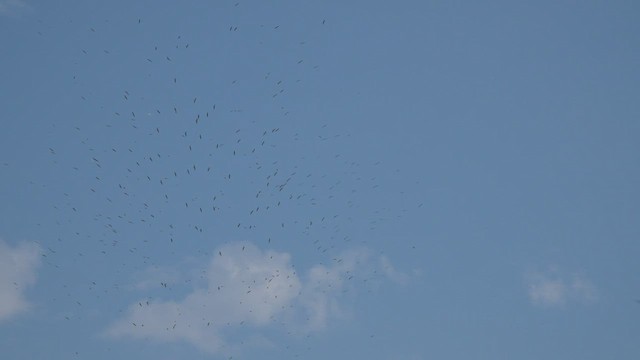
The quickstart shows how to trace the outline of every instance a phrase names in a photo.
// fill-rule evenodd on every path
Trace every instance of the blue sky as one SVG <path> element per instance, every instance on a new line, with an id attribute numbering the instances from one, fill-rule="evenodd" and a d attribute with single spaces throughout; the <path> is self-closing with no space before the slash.
<path id="1" fill-rule="evenodd" d="M 640 191 L 640 83 L 639 6 L 633 2 L 257 1 L 72 1 L 0 0 L 0 273 L 0 347 L 3 359 L 392 359 L 637 359 L 640 354 Z"/>

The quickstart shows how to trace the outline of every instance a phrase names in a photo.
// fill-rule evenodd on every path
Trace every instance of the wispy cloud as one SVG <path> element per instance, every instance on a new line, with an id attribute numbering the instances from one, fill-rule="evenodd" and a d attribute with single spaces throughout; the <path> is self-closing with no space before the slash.
<path id="1" fill-rule="evenodd" d="M 164 286 L 172 286 L 178 284 L 183 281 L 185 276 L 182 273 L 184 269 L 178 266 L 168 268 L 155 266 L 156 267 L 150 267 L 138 272 L 133 275 L 133 279 L 134 283 L 131 288 L 141 291 L 145 291 Z M 186 264 L 178 264 L 184 266 Z"/>
<path id="2" fill-rule="evenodd" d="M 13 15 L 22 10 L 28 8 L 26 1 L 22 0 L 0 0 L 0 15 Z"/>
<path id="3" fill-rule="evenodd" d="M 557 270 L 549 270 L 544 272 L 529 272 L 526 277 L 529 298 L 533 304 L 550 307 L 562 306 L 570 302 L 594 302 L 597 298 L 597 292 L 594 284 L 583 276 L 574 274 L 570 276 L 561 273 Z"/>
<path id="4" fill-rule="evenodd" d="M 253 330 L 248 333 L 255 343 L 269 344 L 267 337 L 260 335 L 258 330 L 271 326 L 284 326 L 292 330 L 304 332 L 317 331 L 326 328 L 330 319 L 344 314 L 343 294 L 349 290 L 356 279 L 371 275 L 376 263 L 370 260 L 370 253 L 365 250 L 355 250 L 344 253 L 334 259 L 330 265 L 314 265 L 303 276 L 292 266 L 290 254 L 273 251 L 263 251 L 249 243 L 240 243 L 222 247 L 216 251 L 207 268 L 199 271 L 205 281 L 180 299 L 157 301 L 140 300 L 129 307 L 125 316 L 114 323 L 107 329 L 106 334 L 113 337 L 125 337 L 166 341 L 185 341 L 209 353 L 222 353 L 234 346 L 225 342 L 225 333 L 235 331 L 241 328 Z M 152 277 L 158 276 L 154 270 Z"/>
<path id="5" fill-rule="evenodd" d="M 306 314 L 305 323 L 295 325 L 302 331 L 316 331 L 326 329 L 327 321 L 333 316 L 345 316 L 346 311 L 341 303 L 341 299 L 345 292 L 353 289 L 353 283 L 359 280 L 366 279 L 372 276 L 375 270 L 370 262 L 370 252 L 365 249 L 355 249 L 345 252 L 333 259 L 332 265 L 315 265 L 307 273 L 300 296 L 296 299 L 300 307 Z"/>
<path id="6" fill-rule="evenodd" d="M 393 281 L 399 284 L 405 285 L 409 279 L 407 275 L 395 269 L 395 268 L 391 263 L 389 259 L 385 256 L 381 256 L 379 260 L 380 260 L 380 265 L 384 274 Z"/>
<path id="7" fill-rule="evenodd" d="M 36 270 L 40 262 L 40 249 L 36 244 L 23 242 L 14 247 L 12 247 L 0 239 L 0 321 L 5 320 L 15 315 L 28 309 L 29 304 L 25 298 L 24 291 L 36 282 Z"/>

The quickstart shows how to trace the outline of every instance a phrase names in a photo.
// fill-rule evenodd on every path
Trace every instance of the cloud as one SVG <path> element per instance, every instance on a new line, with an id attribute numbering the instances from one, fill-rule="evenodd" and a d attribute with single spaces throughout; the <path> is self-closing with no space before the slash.
<path id="1" fill-rule="evenodd" d="M 0 0 L 0 15 L 10 15 L 14 14 L 18 11 L 23 9 L 28 8 L 28 7 L 27 3 L 23 0 Z"/>
<path id="2" fill-rule="evenodd" d="M 216 250 L 208 266 L 200 271 L 203 281 L 180 299 L 157 301 L 140 300 L 129 306 L 125 316 L 109 326 L 105 335 L 118 338 L 123 337 L 164 341 L 181 341 L 189 343 L 208 353 L 226 353 L 234 346 L 226 341 L 228 333 L 237 333 L 238 329 L 252 330 L 250 338 L 254 339 L 253 343 L 269 346 L 268 337 L 259 335 L 258 330 L 280 325 L 294 332 L 310 332 L 325 329 L 330 318 L 343 316 L 346 312 L 342 303 L 343 295 L 353 288 L 352 279 L 369 277 L 373 268 L 369 252 L 365 250 L 353 250 L 342 254 L 334 259 L 330 265 L 315 265 L 304 275 L 299 274 L 291 263 L 291 255 L 269 250 L 263 251 L 249 243 L 235 243 Z M 157 271 L 152 271 L 152 277 L 157 277 Z"/>
<path id="3" fill-rule="evenodd" d="M 592 302 L 597 300 L 597 292 L 595 287 L 592 282 L 582 276 L 578 275 L 569 276 L 561 274 L 556 270 L 552 270 L 544 272 L 531 272 L 526 275 L 529 298 L 533 304 L 549 307 L 555 307 L 564 305 L 569 302 Z"/>
<path id="4" fill-rule="evenodd" d="M 141 291 L 145 291 L 164 286 L 163 284 L 170 286 L 177 285 L 180 281 L 185 280 L 182 271 L 183 268 L 179 266 L 169 268 L 165 267 L 161 268 L 156 266 L 148 268 L 136 273 L 133 275 L 134 281 L 132 288 Z M 184 266 L 187 264 L 178 264 Z"/>
<path id="5" fill-rule="evenodd" d="M 297 330 L 305 332 L 322 330 L 327 327 L 327 322 L 331 316 L 345 316 L 346 312 L 341 305 L 340 301 L 345 293 L 354 288 L 353 279 L 364 279 L 371 276 L 375 272 L 370 263 L 370 253 L 365 249 L 354 249 L 343 253 L 339 256 L 333 259 L 333 264 L 329 266 L 325 265 L 315 265 L 309 271 L 305 279 L 304 285 L 298 300 L 300 307 L 306 315 L 304 324 Z"/>
<path id="6" fill-rule="evenodd" d="M 0 321 L 5 320 L 21 312 L 25 311 L 29 308 L 29 304 L 25 298 L 24 293 L 27 288 L 35 283 L 36 277 L 36 270 L 40 262 L 40 249 L 36 244 L 23 242 L 14 247 L 11 247 L 0 239 Z"/>
<path id="7" fill-rule="evenodd" d="M 389 260 L 386 256 L 381 256 L 379 260 L 380 260 L 380 265 L 382 269 L 384 274 L 390 279 L 395 282 L 402 285 L 406 285 L 408 281 L 408 276 L 405 274 L 396 270 Z"/>

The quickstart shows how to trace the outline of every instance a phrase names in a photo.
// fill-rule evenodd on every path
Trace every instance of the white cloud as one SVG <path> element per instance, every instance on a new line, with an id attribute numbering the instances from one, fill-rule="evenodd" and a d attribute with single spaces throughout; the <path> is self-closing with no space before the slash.
<path id="1" fill-rule="evenodd" d="M 589 280 L 582 276 L 578 275 L 569 276 L 561 274 L 556 270 L 552 270 L 544 272 L 531 272 L 526 276 L 528 289 L 528 295 L 533 304 L 551 307 L 556 306 L 561 306 L 569 302 L 592 302 L 597 299 L 596 288 Z"/>
<path id="2" fill-rule="evenodd" d="M 340 304 L 340 299 L 345 292 L 352 288 L 353 278 L 358 279 L 371 276 L 374 271 L 369 264 L 370 254 L 366 249 L 358 249 L 345 252 L 333 259 L 333 264 L 329 266 L 323 265 L 314 265 L 307 274 L 303 289 L 298 300 L 306 315 L 306 322 L 298 329 L 305 332 L 323 330 L 327 325 L 328 319 L 332 316 L 345 316 L 345 311 Z"/>
<path id="3" fill-rule="evenodd" d="M 597 300 L 597 292 L 595 286 L 589 281 L 583 277 L 575 276 L 572 281 L 570 287 L 571 285 L 571 292 L 577 297 L 585 301 L 593 302 Z"/>
<path id="4" fill-rule="evenodd" d="M 390 279 L 395 282 L 399 284 L 403 285 L 407 284 L 408 280 L 408 276 L 405 274 L 395 269 L 388 258 L 385 256 L 380 256 L 380 264 L 384 274 Z"/>
<path id="5" fill-rule="evenodd" d="M 0 0 L 0 15 L 7 14 L 5 15 L 14 14 L 20 10 L 28 7 L 27 3 L 23 0 Z"/>
<path id="6" fill-rule="evenodd" d="M 29 305 L 25 298 L 24 293 L 27 288 L 35 283 L 36 277 L 36 269 L 40 263 L 40 249 L 36 244 L 23 242 L 14 247 L 11 247 L 0 239 L 0 321 L 10 318 L 14 315 L 27 310 Z"/>
<path id="7" fill-rule="evenodd" d="M 305 332 L 322 330 L 326 327 L 329 319 L 343 315 L 342 295 L 351 288 L 347 285 L 353 277 L 370 275 L 369 252 L 362 250 L 352 251 L 344 253 L 333 261 L 332 265 L 315 265 L 303 276 L 297 273 L 291 264 L 290 254 L 273 251 L 263 251 L 248 243 L 238 243 L 217 249 L 206 270 L 200 272 L 205 281 L 179 300 L 153 301 L 140 300 L 129 307 L 126 315 L 108 328 L 106 334 L 113 337 L 126 337 L 167 341 L 185 341 L 209 353 L 225 353 L 233 346 L 225 341 L 225 333 L 242 328 L 256 331 L 273 325 L 284 326 L 291 330 Z M 253 342 L 269 346 L 268 338 L 254 333 L 251 338 L 261 340 Z M 153 277 L 158 276 L 154 270 Z"/>
<path id="8" fill-rule="evenodd" d="M 567 291 L 566 286 L 562 280 L 542 278 L 539 278 L 530 284 L 529 285 L 529 296 L 532 302 L 537 304 L 552 305 L 562 305 L 565 301 Z"/>
<path id="9" fill-rule="evenodd" d="M 178 266 L 169 268 L 161 268 L 156 266 L 154 267 L 147 268 L 142 271 L 138 272 L 133 275 L 134 281 L 132 288 L 142 291 L 146 291 L 155 288 L 163 287 L 164 285 L 171 286 L 178 284 L 182 280 L 184 280 L 184 276 L 181 272 L 182 267 Z M 185 264 L 181 264 L 179 265 L 185 266 Z"/>

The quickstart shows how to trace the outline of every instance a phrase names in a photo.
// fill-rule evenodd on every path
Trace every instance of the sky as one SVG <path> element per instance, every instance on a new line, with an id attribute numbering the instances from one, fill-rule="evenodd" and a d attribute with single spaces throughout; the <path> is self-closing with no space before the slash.
<path id="1" fill-rule="evenodd" d="M 640 109 L 640 4 L 632 1 L 271 1 L 78 1 L 0 0 L 0 358 L 5 359 L 411 359 L 637 359 L 640 355 Z"/>

